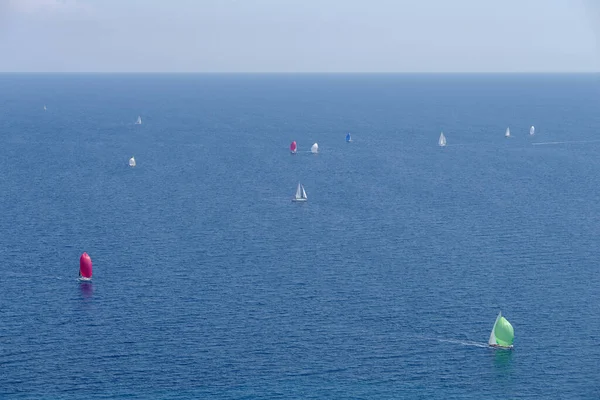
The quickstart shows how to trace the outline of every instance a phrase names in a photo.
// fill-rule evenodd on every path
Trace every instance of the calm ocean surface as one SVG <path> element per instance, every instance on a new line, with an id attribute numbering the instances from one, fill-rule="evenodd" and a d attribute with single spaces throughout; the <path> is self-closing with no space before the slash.
<path id="1" fill-rule="evenodd" d="M 600 398 L 600 75 L 374 75 L 0 75 L 0 398 L 413 399 Z M 484 345 L 500 309 L 516 329 L 514 351 L 493 351 Z M 89 252 L 95 266 L 92 285 L 77 282 L 79 254 Z M 305 186 L 310 202 L 296 205 L 290 200 L 299 181 Z M 287 146 L 296 139 L 301 153 L 291 157 Z M 449 143 L 445 149 L 436 145 L 442 129 Z M 314 141 L 319 143 L 319 155 L 307 152 Z M 137 168 L 126 166 L 131 155 L 137 159 Z M 353 133 L 353 143 L 344 143 L 345 133 Z M 536 136 L 528 136 L 529 125 L 536 125 Z M 503 138 L 509 125 L 513 138 Z M 139 114 L 144 124 L 133 125 Z"/>

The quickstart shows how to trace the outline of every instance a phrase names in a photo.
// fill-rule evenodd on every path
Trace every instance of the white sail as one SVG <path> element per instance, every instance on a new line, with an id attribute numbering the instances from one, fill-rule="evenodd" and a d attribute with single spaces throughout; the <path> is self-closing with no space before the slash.
<path id="1" fill-rule="evenodd" d="M 43 108 L 44 111 L 48 110 L 47 109 L 46 105 L 44 105 Z"/>
<path id="2" fill-rule="evenodd" d="M 311 152 L 315 154 L 318 153 L 318 144 L 316 143 L 314 143 L 311 148 Z"/>
<path id="3" fill-rule="evenodd" d="M 502 315 L 501 316 L 501 312 L 499 312 L 499 313 L 492 328 L 492 329 L 488 343 L 490 345 L 495 345 L 497 344 L 496 340 L 495 333 L 494 333 L 496 325 L 500 319 Z"/>
<path id="4" fill-rule="evenodd" d="M 443 133 L 443 131 L 440 135 L 438 144 L 442 147 L 446 146 L 446 139 Z"/>
<path id="5" fill-rule="evenodd" d="M 511 129 L 507 128 L 505 133 L 505 137 L 510 137 L 510 130 Z"/>
<path id="6" fill-rule="evenodd" d="M 307 196 L 303 186 L 301 183 L 298 183 L 297 189 L 295 195 L 295 197 L 291 200 L 294 202 L 306 202 L 307 200 Z"/>
<path id="7" fill-rule="evenodd" d="M 530 135 L 534 135 L 535 133 L 535 128 L 536 127 L 532 126 L 531 125 L 529 133 Z"/>
<path id="8" fill-rule="evenodd" d="M 130 167 L 134 167 L 136 166 L 136 162 L 134 158 L 135 157 L 131 157 L 129 160 L 129 165 Z"/>
<path id="9" fill-rule="evenodd" d="M 138 118 L 136 122 L 136 124 L 142 124 L 141 116 L 138 116 Z"/>

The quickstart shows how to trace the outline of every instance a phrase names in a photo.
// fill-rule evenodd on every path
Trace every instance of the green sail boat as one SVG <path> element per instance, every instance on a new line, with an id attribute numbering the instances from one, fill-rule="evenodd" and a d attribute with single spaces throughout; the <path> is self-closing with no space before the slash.
<path id="1" fill-rule="evenodd" d="M 488 344 L 493 347 L 509 349 L 513 349 L 514 334 L 514 330 L 512 326 L 508 320 L 502 316 L 501 311 L 497 317 L 492 330 L 489 340 Z"/>

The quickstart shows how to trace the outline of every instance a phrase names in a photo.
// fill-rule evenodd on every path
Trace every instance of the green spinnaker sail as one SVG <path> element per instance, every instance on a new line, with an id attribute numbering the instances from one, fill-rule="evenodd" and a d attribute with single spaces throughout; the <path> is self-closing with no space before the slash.
<path id="1" fill-rule="evenodd" d="M 509 347 L 513 345 L 514 339 L 514 330 L 512 326 L 508 320 L 501 315 L 494 327 L 494 334 L 496 341 L 497 345 L 505 347 Z"/>

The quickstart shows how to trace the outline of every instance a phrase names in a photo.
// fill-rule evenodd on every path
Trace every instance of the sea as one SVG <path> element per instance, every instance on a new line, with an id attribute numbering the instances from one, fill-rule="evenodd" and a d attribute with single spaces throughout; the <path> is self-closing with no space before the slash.
<path id="1" fill-rule="evenodd" d="M 600 75 L 454 74 L 0 74 L 0 399 L 600 399 Z M 500 310 L 515 328 L 514 350 L 496 350 L 486 346 L 493 324 Z M 79 256 L 85 251 L 93 258 L 93 282 L 78 282 Z M 306 188 L 307 203 L 291 202 L 299 182 Z M 298 142 L 298 154 L 289 154 L 290 142 Z M 442 130 L 448 146 L 437 146 Z M 318 143 L 319 154 L 309 153 L 312 143 Z M 133 155 L 138 166 L 127 166 Z"/>

